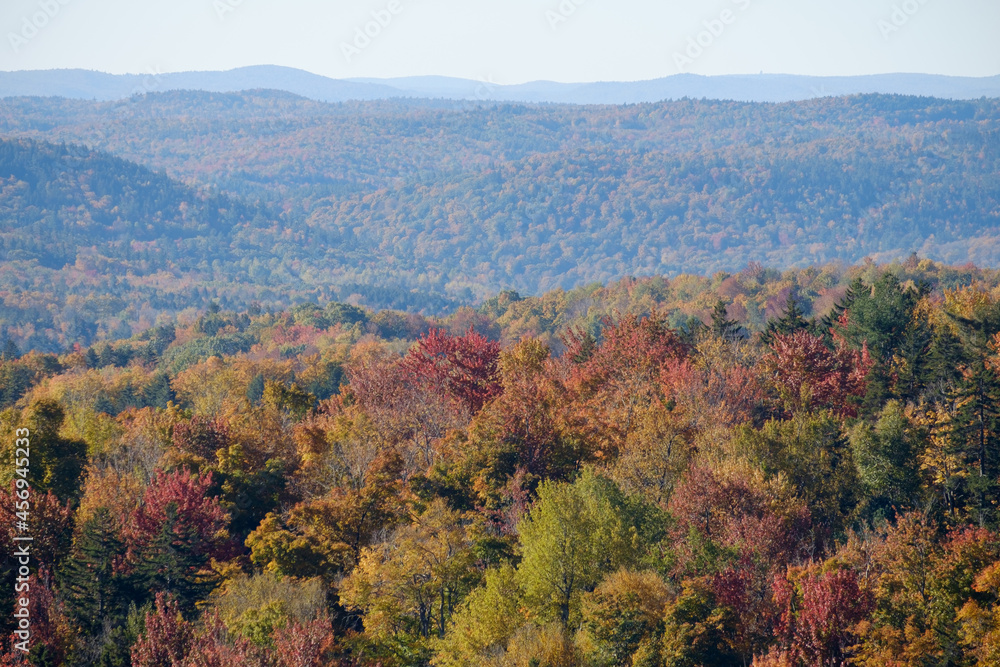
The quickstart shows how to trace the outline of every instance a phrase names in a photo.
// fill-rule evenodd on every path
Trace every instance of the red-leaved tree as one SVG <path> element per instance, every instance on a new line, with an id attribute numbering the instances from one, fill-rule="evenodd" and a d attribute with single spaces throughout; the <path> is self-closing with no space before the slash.
<path id="1" fill-rule="evenodd" d="M 133 667 L 175 667 L 181 665 L 190 648 L 193 638 L 193 625 L 182 618 L 178 604 L 164 592 L 156 595 L 154 609 L 145 615 L 145 630 L 132 647 L 131 654 Z"/>
<path id="2" fill-rule="evenodd" d="M 32 536 L 31 551 L 34 560 L 51 568 L 69 549 L 72 533 L 72 520 L 73 512 L 68 501 L 63 503 L 50 491 L 44 494 L 34 494 L 30 501 L 31 508 L 26 523 L 28 527 L 20 531 L 18 527 L 20 520 L 17 515 L 15 487 L 12 481 L 10 492 L 0 489 L 0 523 L 3 527 L 4 542 L 7 546 L 15 544 L 13 538 L 19 535 L 28 535 Z"/>
<path id="3" fill-rule="evenodd" d="M 173 505 L 176 509 L 175 532 L 179 535 L 193 533 L 197 538 L 192 547 L 196 554 L 212 557 L 221 557 L 228 546 L 227 542 L 219 538 L 219 533 L 226 526 L 228 518 L 218 499 L 207 494 L 212 484 L 211 475 L 193 475 L 188 469 L 167 473 L 158 471 L 145 492 L 142 503 L 135 509 L 125 530 L 125 539 L 130 555 L 134 560 L 158 534 L 167 520 L 167 507 Z"/>
<path id="4" fill-rule="evenodd" d="M 471 327 L 464 336 L 453 336 L 440 329 L 433 329 L 419 340 L 406 356 L 402 366 L 419 382 L 426 383 L 447 395 L 467 408 L 471 414 L 477 413 L 485 403 L 501 392 L 497 365 L 501 345 L 476 332 Z"/>
<path id="5" fill-rule="evenodd" d="M 330 664 L 327 655 L 334 645 L 335 638 L 330 621 L 327 617 L 321 616 L 306 624 L 294 619 L 288 626 L 275 631 L 273 638 L 276 650 L 277 661 L 281 667 L 319 667 Z"/>
<path id="6" fill-rule="evenodd" d="M 204 628 L 192 641 L 182 667 L 265 667 L 270 664 L 262 649 L 246 638 L 230 636 L 225 626 L 216 613 L 203 620 Z"/>
<path id="7" fill-rule="evenodd" d="M 845 569 L 826 572 L 818 571 L 818 566 L 814 565 L 803 569 L 791 569 L 788 574 L 774 577 L 774 599 L 782 611 L 775 633 L 780 642 L 769 658 L 773 663 L 780 664 L 780 660 L 796 664 L 838 667 L 843 664 L 850 647 L 858 642 L 853 628 L 868 617 L 873 607 L 872 595 L 861 588 L 855 571 Z"/>
<path id="8" fill-rule="evenodd" d="M 835 339 L 833 351 L 822 339 L 803 330 L 787 335 L 775 335 L 771 345 L 771 353 L 764 359 L 763 366 L 778 392 L 791 412 L 796 412 L 827 408 L 844 417 L 853 416 L 857 413 L 851 399 L 864 395 L 867 388 L 867 376 L 874 363 L 865 345 L 860 351 L 849 348 L 842 339 Z"/>
<path id="9" fill-rule="evenodd" d="M 602 340 L 596 345 L 591 338 L 571 331 L 564 340 L 567 350 L 562 359 L 567 386 L 574 394 L 574 406 L 584 421 L 591 425 L 591 432 L 587 437 L 599 445 L 602 455 L 611 455 L 624 449 L 643 412 L 663 398 L 657 378 L 668 361 L 683 358 L 687 353 L 687 347 L 660 317 L 653 316 L 641 318 L 627 314 L 616 321 L 606 318 L 603 323 Z"/>

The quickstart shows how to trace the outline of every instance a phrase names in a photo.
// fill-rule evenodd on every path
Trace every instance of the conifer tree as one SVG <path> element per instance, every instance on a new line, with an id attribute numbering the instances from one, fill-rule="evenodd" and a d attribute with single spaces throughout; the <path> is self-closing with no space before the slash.
<path id="1" fill-rule="evenodd" d="M 897 372 L 896 393 L 902 401 L 916 401 L 923 392 L 932 377 L 932 363 L 931 354 L 933 345 L 934 331 L 925 315 L 914 318 L 897 352 L 900 362 Z"/>
<path id="2" fill-rule="evenodd" d="M 854 304 L 859 294 L 864 291 L 866 287 L 864 283 L 860 278 L 855 278 L 848 287 L 844 295 L 834 306 L 830 313 L 829 313 L 820 320 L 820 333 L 825 336 L 829 336 L 830 330 Z"/>
<path id="3" fill-rule="evenodd" d="M 743 328 L 737 321 L 728 319 L 727 308 L 725 302 L 720 299 L 716 303 L 714 307 L 711 319 L 712 319 L 711 330 L 714 335 L 725 340 L 733 341 L 744 337 L 745 332 Z"/>
<path id="4" fill-rule="evenodd" d="M 115 559 L 123 550 L 122 542 L 116 533 L 114 519 L 107 508 L 101 507 L 84 524 L 70 554 L 60 572 L 60 590 L 70 618 L 84 635 L 92 635 L 102 630 L 106 617 L 117 623 L 123 616 L 123 604 L 128 588 L 125 578 L 115 570 Z"/>
<path id="5" fill-rule="evenodd" d="M 162 592 L 172 595 L 185 615 L 191 615 L 197 602 L 204 598 L 211 590 L 213 582 L 203 571 L 208 558 L 197 546 L 201 541 L 196 525 L 179 526 L 177 504 L 172 502 L 165 507 L 166 518 L 156 536 L 147 544 L 135 569 L 135 579 L 142 589 L 152 592 Z"/>
<path id="6" fill-rule="evenodd" d="M 2 348 L 2 352 L 0 352 L 0 360 L 13 361 L 19 359 L 21 355 L 20 350 L 14 341 L 10 338 L 5 336 L 5 339 Z"/>
<path id="7" fill-rule="evenodd" d="M 810 328 L 810 323 L 804 317 L 804 312 L 799 305 L 799 301 L 793 292 L 790 292 L 786 300 L 785 311 L 780 318 L 771 318 L 767 323 L 766 329 L 761 338 L 763 343 L 769 345 L 773 340 L 776 334 L 786 335 Z"/>
<path id="8" fill-rule="evenodd" d="M 1000 378 L 990 364 L 993 337 L 1000 331 L 1000 304 L 983 301 L 974 305 L 966 316 L 949 313 L 950 318 L 958 324 L 959 337 L 962 342 L 967 363 L 963 369 L 961 378 L 955 385 L 950 395 L 958 409 L 952 421 L 952 437 L 957 448 L 963 452 L 971 473 L 968 479 L 969 491 L 978 502 L 979 520 L 981 524 L 995 505 L 1000 491 L 997 480 L 1000 475 Z"/>
<path id="9" fill-rule="evenodd" d="M 265 379 L 263 373 L 257 373 L 248 385 L 246 391 L 246 396 L 247 400 L 251 405 L 255 405 L 259 404 L 263 397 L 265 386 Z"/>
<path id="10" fill-rule="evenodd" d="M 998 490 L 997 479 L 1000 465 L 1000 381 L 993 370 L 980 360 L 976 360 L 967 371 L 966 377 L 957 385 L 955 392 L 958 408 L 952 433 L 972 469 L 969 478 L 970 491 L 978 500 L 980 514 L 994 505 Z M 984 514 L 980 519 L 981 523 L 986 518 Z"/>
<path id="11" fill-rule="evenodd" d="M 962 375 L 961 370 L 967 362 L 960 338 L 947 327 L 939 327 L 934 333 L 931 340 L 927 357 L 927 378 L 923 397 L 930 402 L 938 402 L 944 400 L 951 387 L 961 379 Z"/>

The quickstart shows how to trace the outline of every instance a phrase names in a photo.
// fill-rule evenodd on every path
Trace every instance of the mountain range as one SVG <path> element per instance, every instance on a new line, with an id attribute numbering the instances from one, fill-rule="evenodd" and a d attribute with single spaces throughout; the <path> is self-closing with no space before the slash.
<path id="1" fill-rule="evenodd" d="M 105 101 L 119 100 L 138 94 L 176 90 L 193 90 L 211 92 L 235 92 L 262 89 L 286 91 L 315 101 L 334 102 L 413 98 L 446 99 L 486 102 L 562 103 L 573 104 L 630 104 L 685 99 L 717 99 L 756 102 L 789 102 L 831 96 L 876 93 L 959 99 L 1000 98 L 1000 76 L 976 78 L 903 73 L 862 76 L 823 77 L 776 74 L 706 76 L 685 73 L 646 81 L 620 82 L 564 83 L 540 81 L 514 85 L 502 85 L 491 82 L 432 76 L 383 79 L 334 79 L 287 67 L 264 65 L 221 71 L 129 74 L 117 75 L 79 69 L 0 72 L 0 97 L 49 96 Z"/>

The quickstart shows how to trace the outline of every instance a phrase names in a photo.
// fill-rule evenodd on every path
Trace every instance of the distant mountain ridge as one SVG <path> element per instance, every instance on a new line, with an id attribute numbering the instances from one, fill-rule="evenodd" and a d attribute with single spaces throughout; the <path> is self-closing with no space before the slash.
<path id="1" fill-rule="evenodd" d="M 332 79 L 295 68 L 263 65 L 218 71 L 115 75 L 79 69 L 0 72 L 0 98 L 25 96 L 62 97 L 73 99 L 120 100 L 136 94 L 174 90 L 193 90 L 211 92 L 235 92 L 260 89 L 280 90 L 322 102 L 366 101 L 399 98 L 437 98 L 473 101 L 582 104 L 628 104 L 684 99 L 721 99 L 752 102 L 791 102 L 823 97 L 872 93 L 895 94 L 954 99 L 1000 98 L 1000 75 L 980 78 L 917 74 L 888 74 L 861 76 L 822 77 L 776 74 L 707 76 L 680 74 L 647 81 L 623 82 L 563 83 L 540 81 L 512 85 L 445 77 L 428 76 L 385 79 Z"/>

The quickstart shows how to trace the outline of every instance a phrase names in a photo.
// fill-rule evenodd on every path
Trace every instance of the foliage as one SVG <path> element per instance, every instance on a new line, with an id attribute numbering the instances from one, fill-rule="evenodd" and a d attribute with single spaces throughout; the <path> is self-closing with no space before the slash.
<path id="1" fill-rule="evenodd" d="M 539 618 L 559 621 L 565 625 L 579 616 L 581 595 L 597 586 L 603 577 L 620 568 L 635 564 L 642 555 L 643 518 L 642 509 L 630 502 L 614 484 L 586 470 L 575 483 L 542 482 L 538 490 L 538 500 L 518 526 L 523 558 L 518 567 L 518 576 L 528 604 Z"/>
<path id="2" fill-rule="evenodd" d="M 9 544 L 0 551 L 0 573 L 16 582 L 22 475 L 30 481 L 31 610 L 37 664 L 446 666 L 878 665 L 989 664 L 997 656 L 1000 544 L 996 377 L 1000 367 L 1000 291 L 985 273 L 915 261 L 894 267 L 868 265 L 827 273 L 813 267 L 782 274 L 756 266 L 734 276 L 639 279 L 534 297 L 504 293 L 483 306 L 438 318 L 300 304 L 291 312 L 233 312 L 215 306 L 170 329 L 155 327 L 122 343 L 49 355 L 5 353 L 1 364 L 24 364 L 34 374 L 0 418 L 7 454 L 14 458 L 17 428 L 30 429 L 30 469 L 8 468 L 2 500 Z M 173 367 L 169 352 L 194 340 L 237 334 L 249 337 L 250 349 Z M 742 333 L 705 325 L 720 297 Z M 16 593 L 8 587 L 0 601 L 11 609 Z"/>
<path id="3" fill-rule="evenodd" d="M 169 91 L 122 103 L 28 98 L 9 99 L 0 113 L 0 173 L 6 193 L 0 215 L 0 257 L 5 265 L 1 322 L 20 349 L 64 350 L 76 343 L 125 339 L 191 307 L 289 307 L 312 301 L 321 311 L 298 310 L 293 321 L 309 326 L 373 327 L 385 339 L 403 337 L 405 316 L 326 309 L 328 302 L 438 312 L 510 289 L 525 295 L 636 276 L 740 271 L 750 260 L 781 268 L 873 257 L 883 262 L 921 251 L 940 261 L 995 265 L 997 230 L 997 103 L 873 95 L 807 101 L 781 105 L 695 100 L 624 106 L 521 105 L 399 101 L 328 105 L 263 90 L 224 94 Z M 248 344 L 242 334 L 207 327 L 206 336 L 170 358 L 180 367 L 211 354 L 230 354 Z M 754 304 L 730 286 L 697 309 L 707 311 L 721 297 L 733 322 Z M 534 303 L 516 308 L 545 316 Z M 880 334 L 871 350 L 892 342 Z"/>

